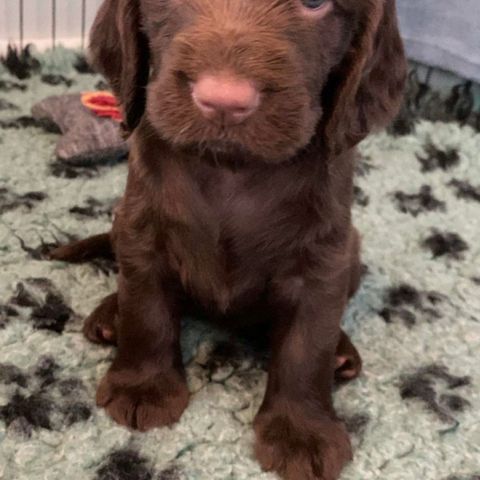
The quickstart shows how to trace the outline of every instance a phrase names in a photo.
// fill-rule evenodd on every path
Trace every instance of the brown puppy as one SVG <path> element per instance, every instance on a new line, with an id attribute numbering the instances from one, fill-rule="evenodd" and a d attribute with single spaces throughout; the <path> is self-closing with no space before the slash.
<path id="1" fill-rule="evenodd" d="M 340 322 L 349 296 L 357 287 L 360 269 L 358 236 L 351 223 L 352 185 L 354 146 L 373 129 L 387 123 L 398 110 L 405 78 L 405 60 L 397 26 L 394 0 L 106 0 L 101 8 L 92 32 L 91 47 L 94 63 L 109 80 L 124 109 L 125 129 L 132 134 L 127 188 L 115 219 L 110 239 L 119 265 L 118 294 L 107 298 L 93 318 L 93 328 L 118 313 L 114 335 L 118 348 L 115 361 L 98 388 L 97 401 L 119 423 L 143 430 L 176 422 L 186 407 L 189 397 L 179 347 L 180 319 L 185 305 L 191 300 L 225 322 L 233 322 L 243 313 L 255 312 L 272 320 L 271 353 L 267 393 L 255 421 L 257 458 L 264 469 L 277 471 L 284 479 L 336 479 L 351 456 L 350 440 L 332 405 L 332 393 L 337 347 L 360 365 L 346 336 L 341 336 Z M 68 248 L 53 255 L 57 258 L 68 258 Z"/>

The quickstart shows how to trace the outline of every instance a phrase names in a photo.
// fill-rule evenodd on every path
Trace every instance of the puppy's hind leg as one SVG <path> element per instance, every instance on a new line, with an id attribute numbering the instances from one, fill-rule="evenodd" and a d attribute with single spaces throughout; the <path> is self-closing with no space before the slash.
<path id="1" fill-rule="evenodd" d="M 337 382 L 345 382 L 357 378 L 361 372 L 362 368 L 362 360 L 356 348 L 346 333 L 342 329 L 340 336 L 335 355 L 335 359 L 336 363 L 335 368 L 335 378 Z"/>
<path id="2" fill-rule="evenodd" d="M 84 334 L 87 339 L 94 343 L 101 344 L 111 344 L 116 345 L 117 338 L 118 302 L 118 294 L 116 292 L 104 298 L 100 304 L 84 322 L 83 331 Z"/>
<path id="3" fill-rule="evenodd" d="M 112 246 L 111 238 L 109 233 L 105 233 L 97 235 L 65 245 L 60 246 L 50 252 L 48 256 L 52 260 L 58 260 L 73 263 L 79 263 L 100 257 L 114 260 L 115 257 Z"/>
<path id="4" fill-rule="evenodd" d="M 362 367 L 362 360 L 358 351 L 346 333 L 341 329 L 340 336 L 335 355 L 336 366 L 335 367 L 335 379 L 339 382 L 343 382 L 355 379 L 361 373 Z M 350 271 L 349 290 L 348 294 L 349 298 L 353 297 L 356 293 L 360 285 L 362 277 L 363 269 L 360 257 L 361 243 L 361 239 L 357 230 L 353 228 L 353 238 L 351 250 Z"/>

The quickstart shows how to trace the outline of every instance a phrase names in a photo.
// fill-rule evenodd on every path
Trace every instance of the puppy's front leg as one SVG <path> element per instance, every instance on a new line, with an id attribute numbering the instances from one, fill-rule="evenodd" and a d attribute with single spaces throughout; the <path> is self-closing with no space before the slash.
<path id="1" fill-rule="evenodd" d="M 348 276 L 340 273 L 337 278 L 325 281 L 295 277 L 277 282 L 274 301 L 276 305 L 276 320 L 272 341 L 272 352 L 267 390 L 262 406 L 255 420 L 256 442 L 256 456 L 265 470 L 274 470 L 287 480 L 336 480 L 345 464 L 351 459 L 352 453 L 348 435 L 343 425 L 336 417 L 332 402 L 332 389 L 335 367 L 335 353 L 340 333 L 340 321 L 346 302 L 348 291 Z"/>
<path id="2" fill-rule="evenodd" d="M 174 296 L 162 286 L 159 279 L 150 272 L 148 274 L 132 275 L 128 278 L 120 273 L 118 297 L 119 316 L 117 337 L 118 351 L 113 363 L 97 390 L 97 404 L 104 407 L 112 418 L 123 425 L 143 431 L 153 428 L 171 424 L 177 421 L 188 404 L 189 395 L 182 363 L 179 340 L 180 330 L 180 316 L 176 308 Z"/>

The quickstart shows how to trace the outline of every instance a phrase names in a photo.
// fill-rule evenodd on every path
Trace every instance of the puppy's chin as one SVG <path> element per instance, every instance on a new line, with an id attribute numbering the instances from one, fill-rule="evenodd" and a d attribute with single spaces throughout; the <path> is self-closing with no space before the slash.
<path id="1" fill-rule="evenodd" d="M 250 165 L 267 163 L 265 160 L 246 149 L 243 145 L 232 142 L 225 142 L 226 141 L 210 141 L 199 144 L 194 143 L 186 144 L 180 144 L 172 145 L 172 148 L 182 152 L 202 162 L 218 167 L 223 167 L 229 169 L 236 170 Z"/>
<path id="2" fill-rule="evenodd" d="M 233 166 L 237 166 L 257 164 L 277 164 L 289 161 L 297 157 L 298 153 L 302 151 L 309 143 L 293 146 L 283 151 L 278 151 L 274 153 L 270 151 L 268 156 L 265 156 L 265 149 L 257 151 L 246 145 L 241 142 L 228 141 L 222 140 L 212 140 L 203 143 L 202 145 L 195 145 L 191 148 L 201 154 L 202 157 L 207 157 L 216 163 L 221 164 L 230 164 Z"/>
<path id="3" fill-rule="evenodd" d="M 255 163 L 276 164 L 285 162 L 297 156 L 310 142 L 315 132 L 320 115 L 314 112 L 299 118 L 299 122 L 290 129 L 277 129 L 272 125 L 258 125 L 218 129 L 201 122 L 176 122 L 175 128 L 172 122 L 165 116 L 150 113 L 148 117 L 151 125 L 158 135 L 162 138 L 176 150 L 186 151 L 200 158 L 207 157 L 221 160 L 224 164 L 230 158 L 233 164 L 250 164 Z"/>
<path id="4" fill-rule="evenodd" d="M 237 167 L 258 164 L 279 164 L 288 161 L 297 156 L 298 152 L 304 149 L 309 142 L 309 137 L 304 143 L 292 145 L 284 149 L 275 148 L 275 145 L 270 146 L 265 142 L 260 148 L 256 148 L 256 145 L 250 145 L 239 140 L 232 140 L 220 138 L 212 138 L 199 141 L 178 140 L 178 138 L 170 137 L 159 132 L 163 139 L 167 141 L 171 146 L 175 150 L 181 151 L 213 164 L 235 168 Z"/>
<path id="5" fill-rule="evenodd" d="M 245 157 L 246 159 L 250 157 L 255 157 L 255 153 L 250 151 L 246 146 L 241 143 L 231 141 L 227 140 L 218 139 L 215 139 L 204 142 L 202 145 L 195 145 L 199 151 L 203 150 L 207 151 L 213 155 L 240 157 Z"/>

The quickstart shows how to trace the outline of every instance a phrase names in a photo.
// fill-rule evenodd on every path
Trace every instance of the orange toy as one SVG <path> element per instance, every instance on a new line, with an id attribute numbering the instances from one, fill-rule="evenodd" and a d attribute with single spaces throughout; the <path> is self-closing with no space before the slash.
<path id="1" fill-rule="evenodd" d="M 117 121 L 122 121 L 122 115 L 116 97 L 111 92 L 105 91 L 99 91 L 95 92 L 86 92 L 81 95 L 81 101 L 84 106 L 95 113 L 98 116 L 111 118 Z"/>

